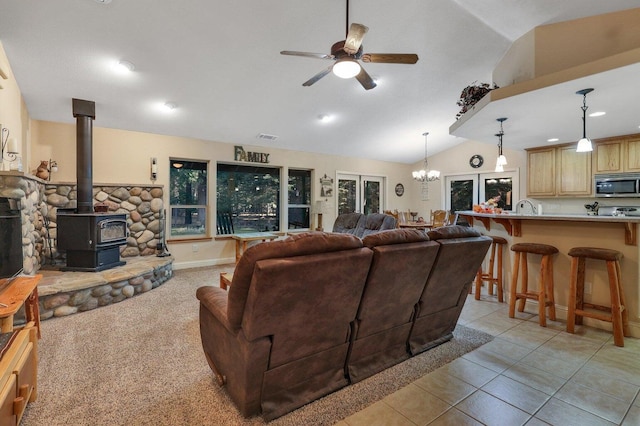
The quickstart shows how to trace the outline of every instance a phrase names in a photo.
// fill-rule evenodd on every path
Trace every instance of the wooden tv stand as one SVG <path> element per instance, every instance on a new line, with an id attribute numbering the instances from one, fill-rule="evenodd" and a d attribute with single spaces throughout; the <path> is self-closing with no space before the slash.
<path id="1" fill-rule="evenodd" d="M 5 279 L 0 279 L 0 324 L 1 328 L 0 341 L 0 425 L 19 425 L 28 402 L 36 401 L 37 395 L 37 374 L 38 356 L 37 349 L 39 334 L 39 315 L 37 295 L 37 285 L 42 275 L 17 277 L 7 285 Z M 20 328 L 13 328 L 13 318 L 22 305 L 25 305 L 26 325 Z"/>

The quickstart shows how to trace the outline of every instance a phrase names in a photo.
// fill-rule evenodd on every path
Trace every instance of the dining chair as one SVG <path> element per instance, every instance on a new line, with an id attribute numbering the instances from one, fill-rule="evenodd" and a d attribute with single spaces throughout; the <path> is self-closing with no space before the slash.
<path id="1" fill-rule="evenodd" d="M 432 228 L 436 228 L 438 227 L 445 226 L 447 222 L 447 215 L 448 215 L 446 210 L 431 210 L 431 224 Z"/>

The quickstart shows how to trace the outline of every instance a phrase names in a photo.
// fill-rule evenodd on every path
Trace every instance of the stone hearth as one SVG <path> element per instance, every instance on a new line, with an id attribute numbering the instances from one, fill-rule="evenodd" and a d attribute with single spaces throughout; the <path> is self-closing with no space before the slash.
<path id="1" fill-rule="evenodd" d="M 172 265 L 173 257 L 140 256 L 126 259 L 126 265 L 99 272 L 72 272 L 42 269 L 39 272 L 43 277 L 38 286 L 39 299 L 41 320 L 74 314 L 119 302 L 158 287 L 172 277 L 173 273 Z"/>

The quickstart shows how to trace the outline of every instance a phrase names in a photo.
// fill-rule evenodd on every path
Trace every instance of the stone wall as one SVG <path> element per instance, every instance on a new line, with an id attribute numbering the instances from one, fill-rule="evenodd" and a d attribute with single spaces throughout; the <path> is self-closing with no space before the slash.
<path id="1" fill-rule="evenodd" d="M 23 172 L 0 172 L 0 196 L 19 201 L 21 213 L 22 232 L 23 266 L 24 273 L 30 275 L 35 274 L 43 265 L 59 258 L 56 248 L 57 235 L 56 216 L 58 208 L 76 209 L 77 203 L 76 183 L 52 183 L 24 173 Z M 162 185 L 101 185 L 95 184 L 93 190 L 95 204 L 105 204 L 109 212 L 126 214 L 129 232 L 126 245 L 120 247 L 121 257 L 147 256 L 155 254 L 163 233 L 161 216 L 164 214 L 163 189 Z"/>
<path id="2" fill-rule="evenodd" d="M 16 200 L 19 204 L 21 214 L 22 234 L 23 268 L 25 274 L 31 275 L 38 271 L 44 260 L 43 252 L 45 241 L 46 230 L 43 223 L 43 216 L 41 212 L 46 212 L 46 203 L 43 196 L 44 185 L 39 178 L 25 176 L 20 172 L 0 172 L 0 197 Z"/>
<path id="3" fill-rule="evenodd" d="M 128 257 L 154 255 L 162 236 L 161 217 L 164 211 L 163 196 L 163 187 L 154 185 L 147 186 L 131 185 L 93 185 L 94 204 L 102 204 L 107 206 L 109 212 L 114 213 L 126 214 L 129 231 L 127 245 L 120 248 L 121 256 Z M 47 183 L 44 190 L 45 200 L 48 207 L 47 217 L 50 223 L 50 234 L 54 242 L 57 238 L 56 217 L 58 208 L 77 208 L 77 189 L 75 184 L 59 183 Z"/>

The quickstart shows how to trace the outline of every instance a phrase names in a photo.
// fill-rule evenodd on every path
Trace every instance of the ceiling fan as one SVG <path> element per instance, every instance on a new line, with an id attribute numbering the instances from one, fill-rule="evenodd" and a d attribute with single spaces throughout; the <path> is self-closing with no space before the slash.
<path id="1" fill-rule="evenodd" d="M 346 16 L 347 32 L 346 39 L 332 44 L 331 53 L 327 54 L 293 51 L 281 51 L 281 55 L 290 55 L 332 60 L 333 64 L 302 84 L 309 87 L 331 72 L 342 78 L 348 78 L 355 77 L 366 90 L 376 87 L 376 83 L 360 64 L 358 60 L 368 63 L 384 63 L 415 64 L 418 60 L 417 54 L 363 53 L 362 39 L 368 30 L 366 26 L 356 23 L 349 24 L 349 0 L 346 0 L 346 7 L 347 11 Z"/>

